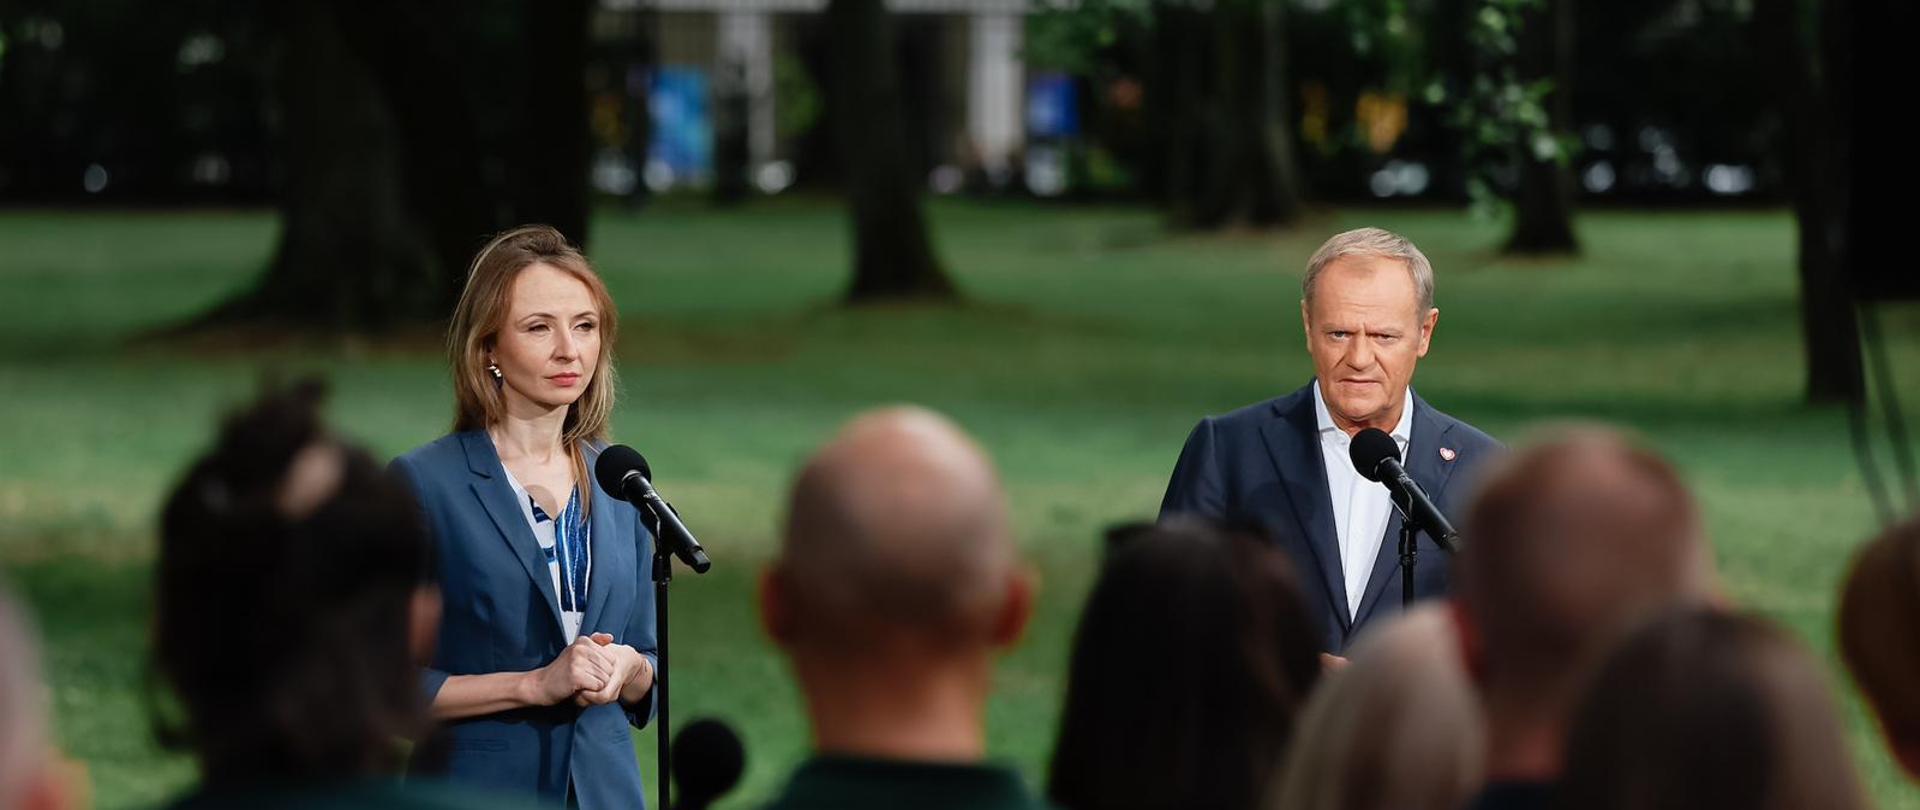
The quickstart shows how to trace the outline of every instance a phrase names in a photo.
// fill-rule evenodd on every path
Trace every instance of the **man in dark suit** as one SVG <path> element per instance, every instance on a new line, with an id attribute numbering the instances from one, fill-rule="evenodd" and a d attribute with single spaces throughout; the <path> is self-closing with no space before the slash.
<path id="1" fill-rule="evenodd" d="M 1433 271 L 1427 259 L 1409 240 L 1381 229 L 1364 228 L 1335 235 L 1312 256 L 1304 278 L 1301 310 L 1316 379 L 1290 394 L 1200 422 L 1189 437 L 1174 470 L 1161 509 L 1161 517 L 1181 513 L 1257 522 L 1273 532 L 1300 572 L 1301 584 L 1327 654 L 1340 655 L 1366 626 L 1401 610 L 1398 540 L 1401 519 L 1384 486 L 1357 475 L 1348 459 L 1351 436 L 1371 427 L 1390 433 L 1400 447 L 1407 471 L 1451 519 L 1474 471 L 1498 452 L 1499 444 L 1478 429 L 1436 410 L 1413 393 L 1410 386 L 1418 360 L 1427 354 L 1440 311 L 1433 305 Z M 1422 599 L 1444 594 L 1448 586 L 1448 557 L 1423 533 L 1419 538 L 1415 593 Z"/>

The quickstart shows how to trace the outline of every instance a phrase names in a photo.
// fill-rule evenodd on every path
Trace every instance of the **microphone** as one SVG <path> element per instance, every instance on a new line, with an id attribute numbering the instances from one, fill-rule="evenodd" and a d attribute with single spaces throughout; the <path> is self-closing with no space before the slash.
<path id="1" fill-rule="evenodd" d="M 694 721 L 681 729 L 672 740 L 672 778 L 678 789 L 678 798 L 672 810 L 704 810 L 738 784 L 744 769 L 745 755 L 741 740 L 727 724 L 717 719 L 706 718 Z"/>
<path id="2" fill-rule="evenodd" d="M 630 446 L 614 445 L 601 452 L 595 466 L 595 477 L 602 489 L 614 497 L 649 509 L 655 516 L 659 524 L 656 540 L 697 573 L 705 573 L 712 564 L 703 549 L 670 505 L 662 499 L 651 484 L 651 470 L 643 456 Z"/>
<path id="3" fill-rule="evenodd" d="M 1402 509 L 1403 519 L 1424 530 L 1448 553 L 1457 553 L 1457 534 L 1445 516 L 1434 504 L 1418 483 L 1411 478 L 1402 465 L 1398 445 L 1388 433 L 1375 428 L 1368 428 L 1355 435 L 1350 444 L 1350 457 L 1357 471 L 1367 479 L 1382 483 L 1396 496 L 1395 506 Z"/>

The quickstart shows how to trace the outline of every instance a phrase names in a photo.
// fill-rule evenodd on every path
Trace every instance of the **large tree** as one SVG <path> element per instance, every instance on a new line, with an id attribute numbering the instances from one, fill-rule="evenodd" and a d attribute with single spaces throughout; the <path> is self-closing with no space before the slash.
<path id="1" fill-rule="evenodd" d="M 1776 112 L 1783 126 L 1776 143 L 1784 166 L 1798 233 L 1797 267 L 1800 289 L 1800 315 L 1807 372 L 1806 393 L 1811 402 L 1846 402 L 1863 400 L 1865 390 L 1858 318 L 1848 277 L 1844 239 L 1849 191 L 1847 94 L 1851 87 L 1846 0 L 1777 0 L 1756 4 L 1753 24 L 1758 52 L 1771 55 L 1763 61 L 1769 72 L 1761 78 L 1778 90 Z"/>
<path id="2" fill-rule="evenodd" d="M 591 136 L 586 72 L 590 39 L 591 0 L 530 0 L 521 8 L 525 43 L 519 55 L 524 61 L 523 103 L 519 123 L 514 210 L 517 221 L 551 224 L 579 245 L 587 241 Z"/>
<path id="3" fill-rule="evenodd" d="M 829 0 L 827 15 L 834 41 L 831 60 L 831 109 L 843 158 L 846 192 L 851 208 L 854 249 L 854 274 L 846 297 L 854 302 L 919 298 L 953 298 L 957 293 L 934 253 L 920 199 L 920 179 L 914 169 L 907 139 L 889 15 L 882 0 Z"/>
<path id="4" fill-rule="evenodd" d="M 269 70 L 279 106 L 280 156 L 284 171 L 280 240 L 270 266 L 252 289 L 220 306 L 207 317 L 214 323 L 250 322 L 299 323 L 322 328 L 378 327 L 427 315 L 441 304 L 442 272 L 425 231 L 408 202 L 403 175 L 405 158 L 396 123 L 374 70 L 352 41 L 355 26 L 341 4 L 325 0 L 285 0 L 269 12 L 282 44 Z"/>
<path id="5" fill-rule="evenodd" d="M 268 93 L 279 111 L 282 231 L 272 262 L 253 287 L 208 313 L 202 325 L 265 323 L 322 330 L 373 330 L 446 318 L 461 290 L 468 261 L 489 234 L 517 222 L 546 222 L 583 244 L 587 236 L 589 133 L 585 73 L 589 2 L 491 2 L 476 10 L 460 0 L 421 0 L 395 5 L 372 0 L 289 0 L 269 6 L 266 16 L 278 42 Z M 486 41 L 467 13 L 490 14 L 488 24 L 512 33 L 510 45 Z M 481 108 L 512 111 L 505 123 L 481 121 Z M 504 177 L 489 180 L 490 162 L 506 167 Z"/>
<path id="6" fill-rule="evenodd" d="M 1527 131 L 1518 147 L 1518 179 L 1512 197 L 1515 210 L 1514 227 L 1506 248 L 1512 253 L 1571 253 L 1579 250 L 1572 223 L 1575 180 L 1561 145 L 1572 128 L 1574 53 L 1573 0 L 1536 0 L 1520 8 L 1516 66 L 1521 82 L 1542 83 L 1548 88 L 1544 101 L 1546 117 L 1544 131 Z"/>
<path id="7" fill-rule="evenodd" d="M 1288 224 L 1301 216 L 1302 196 L 1289 125 L 1284 50 L 1284 2 L 1280 0 L 1223 0 L 1205 4 L 1184 0 L 1167 0 L 1153 6 L 1154 67 L 1149 86 L 1149 103 L 1156 111 L 1166 154 L 1166 198 L 1177 223 L 1203 229 L 1240 225 L 1267 226 Z"/>

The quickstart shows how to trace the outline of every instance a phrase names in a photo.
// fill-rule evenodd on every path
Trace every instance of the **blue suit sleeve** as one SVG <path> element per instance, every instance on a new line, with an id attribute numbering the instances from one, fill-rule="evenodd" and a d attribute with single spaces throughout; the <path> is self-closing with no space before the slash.
<path id="1" fill-rule="evenodd" d="M 420 513 L 421 526 L 431 533 L 436 531 L 431 515 L 425 507 L 422 496 L 423 490 L 417 472 L 405 457 L 401 456 L 394 459 L 389 466 L 389 474 L 405 487 L 414 498 Z M 419 692 L 423 707 L 431 707 L 438 693 L 448 678 L 450 673 L 429 667 L 421 667 L 419 677 Z M 433 540 L 438 545 L 437 535 Z"/>
<path id="2" fill-rule="evenodd" d="M 652 580 L 653 537 L 642 527 L 636 526 L 636 537 L 642 540 L 637 545 L 639 563 L 636 568 L 637 583 L 635 604 L 626 629 L 625 643 L 646 656 L 656 675 L 659 671 L 655 608 L 655 585 Z M 634 728 L 644 728 L 653 718 L 655 711 L 654 690 L 650 689 L 638 703 L 622 705 L 630 723 Z"/>
<path id="3" fill-rule="evenodd" d="M 1160 518 L 1164 519 L 1177 514 L 1191 514 L 1214 518 L 1224 517 L 1227 510 L 1221 473 L 1216 456 L 1216 432 L 1213 418 L 1206 418 L 1201 421 L 1190 434 L 1175 466 L 1160 508 Z"/>

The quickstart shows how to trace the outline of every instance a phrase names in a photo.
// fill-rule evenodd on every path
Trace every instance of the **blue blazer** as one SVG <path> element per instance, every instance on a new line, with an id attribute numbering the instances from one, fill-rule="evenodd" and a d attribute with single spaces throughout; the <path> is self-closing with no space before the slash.
<path id="1" fill-rule="evenodd" d="M 1402 610 L 1398 542 L 1401 521 L 1397 510 L 1391 513 L 1361 604 L 1350 616 L 1334 515 L 1310 383 L 1289 395 L 1201 421 L 1188 438 L 1175 467 L 1161 506 L 1161 518 L 1181 513 L 1256 523 L 1268 530 L 1293 563 L 1310 618 L 1322 634 L 1322 650 L 1341 655 L 1366 626 Z M 1415 395 L 1405 468 L 1456 525 L 1471 481 L 1481 466 L 1499 454 L 1501 445 L 1478 429 L 1438 411 Z M 1417 600 L 1447 593 L 1450 558 L 1424 533 L 1419 534 L 1415 589 Z"/>
<path id="2" fill-rule="evenodd" d="M 430 701 L 450 675 L 529 671 L 551 663 L 573 639 L 563 638 L 560 610 L 545 557 L 524 517 L 492 442 L 483 430 L 447 436 L 395 459 L 391 466 L 413 487 L 435 540 L 444 606 L 434 662 L 422 675 L 422 692 Z M 521 709 L 444 723 L 415 751 L 416 768 L 464 785 L 534 794 L 557 804 L 565 799 L 570 781 L 577 805 L 586 810 L 644 807 L 644 792 L 630 728 L 644 727 L 652 712 L 651 694 L 638 706 L 611 704 L 580 708 L 568 701 L 556 706 Z M 603 632 L 647 655 L 657 666 L 653 586 L 650 574 L 652 536 L 641 526 L 636 509 L 589 482 L 591 570 L 581 634 Z M 591 470 L 599 448 L 588 448 L 587 468 Z"/>

